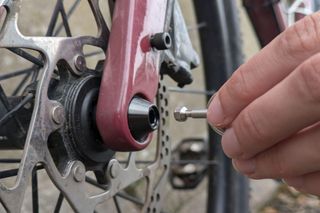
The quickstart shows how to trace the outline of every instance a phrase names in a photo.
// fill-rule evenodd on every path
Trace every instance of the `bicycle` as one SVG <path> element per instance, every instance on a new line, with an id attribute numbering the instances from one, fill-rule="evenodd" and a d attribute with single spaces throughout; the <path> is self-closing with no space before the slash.
<path id="1" fill-rule="evenodd" d="M 232 0 L 194 0 L 193 5 L 197 22 L 192 29 L 186 26 L 183 14 L 177 1 L 134 0 L 130 1 L 120 0 L 57 1 L 53 2 L 34 1 L 34 5 L 18 0 L 1 0 L 0 5 L 0 45 L 3 56 L 2 67 L 29 66 L 23 69 L 0 74 L 0 147 L 1 151 L 0 192 L 0 202 L 3 206 L 2 211 L 14 212 L 27 211 L 55 211 L 97 212 L 103 210 L 120 212 L 124 211 L 163 212 L 171 206 L 164 205 L 166 188 L 194 191 L 200 185 L 207 187 L 207 212 L 248 212 L 249 189 L 247 179 L 234 171 L 229 159 L 225 157 L 219 144 L 220 137 L 210 130 L 204 133 L 205 137 L 183 139 L 181 143 L 173 143 L 167 126 L 170 120 L 169 93 L 199 93 L 204 96 L 197 103 L 205 103 L 242 62 L 241 39 L 236 6 Z M 201 91 L 177 89 L 174 84 L 182 88 L 193 81 L 191 70 L 199 65 L 199 59 L 187 32 L 193 29 L 199 33 L 204 67 Z M 40 16 L 39 29 L 27 27 L 30 18 Z M 37 7 L 54 8 L 48 21 L 48 11 L 38 8 L 39 14 L 27 15 Z M 80 17 L 84 14 L 92 14 L 88 24 Z M 48 24 L 47 29 L 41 32 L 41 21 Z M 78 28 L 83 26 L 89 29 L 84 34 Z M 152 134 L 156 135 L 155 140 L 151 140 Z M 165 183 L 170 179 L 171 187 Z M 53 206 L 48 205 L 55 198 Z M 202 123 L 202 130 L 207 127 Z"/>

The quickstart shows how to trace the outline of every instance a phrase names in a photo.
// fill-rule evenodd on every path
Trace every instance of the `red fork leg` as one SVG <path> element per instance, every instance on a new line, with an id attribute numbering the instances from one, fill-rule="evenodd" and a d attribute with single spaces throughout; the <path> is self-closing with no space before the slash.
<path id="1" fill-rule="evenodd" d="M 280 0 L 243 0 L 243 4 L 245 7 L 255 30 L 259 40 L 262 47 L 266 45 L 282 32 L 286 27 L 284 20 L 279 4 Z"/>
<path id="2" fill-rule="evenodd" d="M 152 133 L 143 141 L 138 141 L 134 139 L 130 131 L 128 123 L 128 108 L 131 101 L 135 96 L 139 96 L 151 102 L 154 101 L 157 91 L 159 79 L 159 72 L 161 52 L 155 50 L 150 46 L 149 37 L 157 33 L 163 32 L 165 27 L 167 7 L 167 0 L 117 0 L 114 11 L 113 20 L 106 60 L 100 90 L 96 114 L 96 122 L 104 143 L 109 148 L 116 151 L 134 151 L 143 149 L 151 142 Z"/>

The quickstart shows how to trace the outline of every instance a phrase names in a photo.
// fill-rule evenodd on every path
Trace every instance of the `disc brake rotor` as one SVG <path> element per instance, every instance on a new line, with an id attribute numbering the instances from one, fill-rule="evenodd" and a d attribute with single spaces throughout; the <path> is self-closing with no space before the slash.
<path id="1" fill-rule="evenodd" d="M 58 37 L 35 37 L 22 35 L 17 26 L 18 18 L 20 13 L 22 0 L 0 0 L 0 6 L 7 9 L 7 16 L 0 35 L 0 48 L 21 48 L 30 49 L 40 52 L 44 59 L 37 85 L 32 116 L 27 134 L 22 158 L 14 187 L 10 188 L 1 183 L 0 188 L 0 201 L 9 212 L 19 212 L 25 198 L 25 194 L 33 169 L 40 164 L 44 167 L 51 180 L 62 193 L 74 210 L 78 212 L 93 212 L 98 204 L 113 197 L 120 191 L 142 178 L 147 180 L 146 200 L 143 205 L 142 211 L 160 212 L 164 186 L 167 180 L 171 151 L 169 139 L 166 128 L 168 116 L 166 90 L 165 86 L 160 80 L 159 87 L 159 92 L 157 96 L 157 105 L 159 106 L 161 123 L 157 134 L 155 160 L 143 168 L 138 168 L 136 164 L 136 153 L 130 153 L 126 166 L 114 158 L 105 162 L 105 166 L 102 171 L 107 181 L 103 188 L 103 192 L 88 197 L 85 187 L 87 164 L 79 158 L 69 158 L 64 161 L 63 170 L 57 167 L 55 154 L 59 156 L 59 152 L 50 152 L 48 145 L 48 139 L 52 133 L 64 128 L 66 121 L 66 112 L 71 112 L 60 100 L 49 97 L 53 76 L 55 75 L 56 69 L 61 61 L 69 68 L 65 70 L 76 79 L 91 73 L 82 61 L 84 56 L 83 49 L 84 45 L 96 46 L 106 51 L 109 32 L 101 11 L 98 0 L 88 0 L 98 28 L 98 36 Z M 63 4 L 61 0 L 56 4 Z"/>

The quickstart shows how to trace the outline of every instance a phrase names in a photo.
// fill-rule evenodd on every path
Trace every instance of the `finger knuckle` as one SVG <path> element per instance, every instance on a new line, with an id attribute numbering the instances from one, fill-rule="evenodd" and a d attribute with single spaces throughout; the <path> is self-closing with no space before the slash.
<path id="1" fill-rule="evenodd" d="M 284 32 L 280 38 L 280 44 L 281 48 L 280 49 L 284 51 L 286 55 L 293 56 L 293 57 L 297 55 L 301 52 L 311 51 L 315 49 L 315 44 L 319 43 L 320 39 L 320 34 L 319 30 L 320 26 L 319 22 L 320 22 L 320 12 L 307 16 L 291 27 Z"/>
<path id="2" fill-rule="evenodd" d="M 262 141 L 266 141 L 268 137 L 268 135 L 265 130 L 262 123 L 264 122 L 259 122 L 259 119 L 257 119 L 257 116 L 254 116 L 254 113 L 247 111 L 243 111 L 242 116 L 241 114 L 240 121 L 241 121 L 239 125 L 241 128 L 240 127 L 241 134 L 239 135 L 246 135 L 245 140 L 239 140 L 240 145 L 245 146 L 245 144 L 240 144 L 242 143 L 240 142 L 245 143 L 245 141 L 250 140 L 256 141 L 261 143 Z"/>
<path id="3" fill-rule="evenodd" d="M 226 91 L 227 91 L 229 96 L 230 96 L 238 101 L 244 101 L 244 102 L 250 99 L 250 91 L 248 87 L 247 78 L 244 72 L 244 70 L 242 66 L 232 75 L 232 76 L 226 85 Z"/>
<path id="4" fill-rule="evenodd" d="M 268 151 L 262 153 L 256 156 L 256 164 L 258 169 L 254 175 L 255 177 L 260 178 L 278 178 L 286 176 L 288 172 L 286 163 L 284 157 L 283 153 L 278 149 L 277 148 L 273 148 Z"/>
<path id="5" fill-rule="evenodd" d="M 296 80 L 299 82 L 297 82 L 298 88 L 297 88 L 301 93 L 302 97 L 306 97 L 309 101 L 314 102 L 320 102 L 320 55 L 317 56 L 305 62 L 300 68 L 298 76 Z"/>
<path id="6" fill-rule="evenodd" d="M 288 175 L 288 165 L 286 165 L 285 155 L 283 155 L 282 151 L 281 153 L 281 149 L 278 149 L 277 147 L 273 149 L 271 156 L 266 156 L 271 158 L 270 159 L 271 165 L 274 165 L 274 174 L 272 178 L 278 178 L 283 177 L 287 175 Z"/>

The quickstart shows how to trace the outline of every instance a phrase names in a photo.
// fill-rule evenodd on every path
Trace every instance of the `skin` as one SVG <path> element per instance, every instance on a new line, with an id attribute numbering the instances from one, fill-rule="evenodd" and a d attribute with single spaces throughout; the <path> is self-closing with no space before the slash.
<path id="1" fill-rule="evenodd" d="M 227 129 L 222 138 L 222 146 L 226 155 L 232 158 L 234 167 L 240 172 L 249 177 L 255 179 L 271 178 L 284 179 L 285 182 L 301 191 L 320 196 L 320 59 L 320 12 L 306 17 L 289 28 L 262 50 L 239 68 L 217 93 L 210 105 L 208 111 L 208 122 L 212 125 Z"/>

